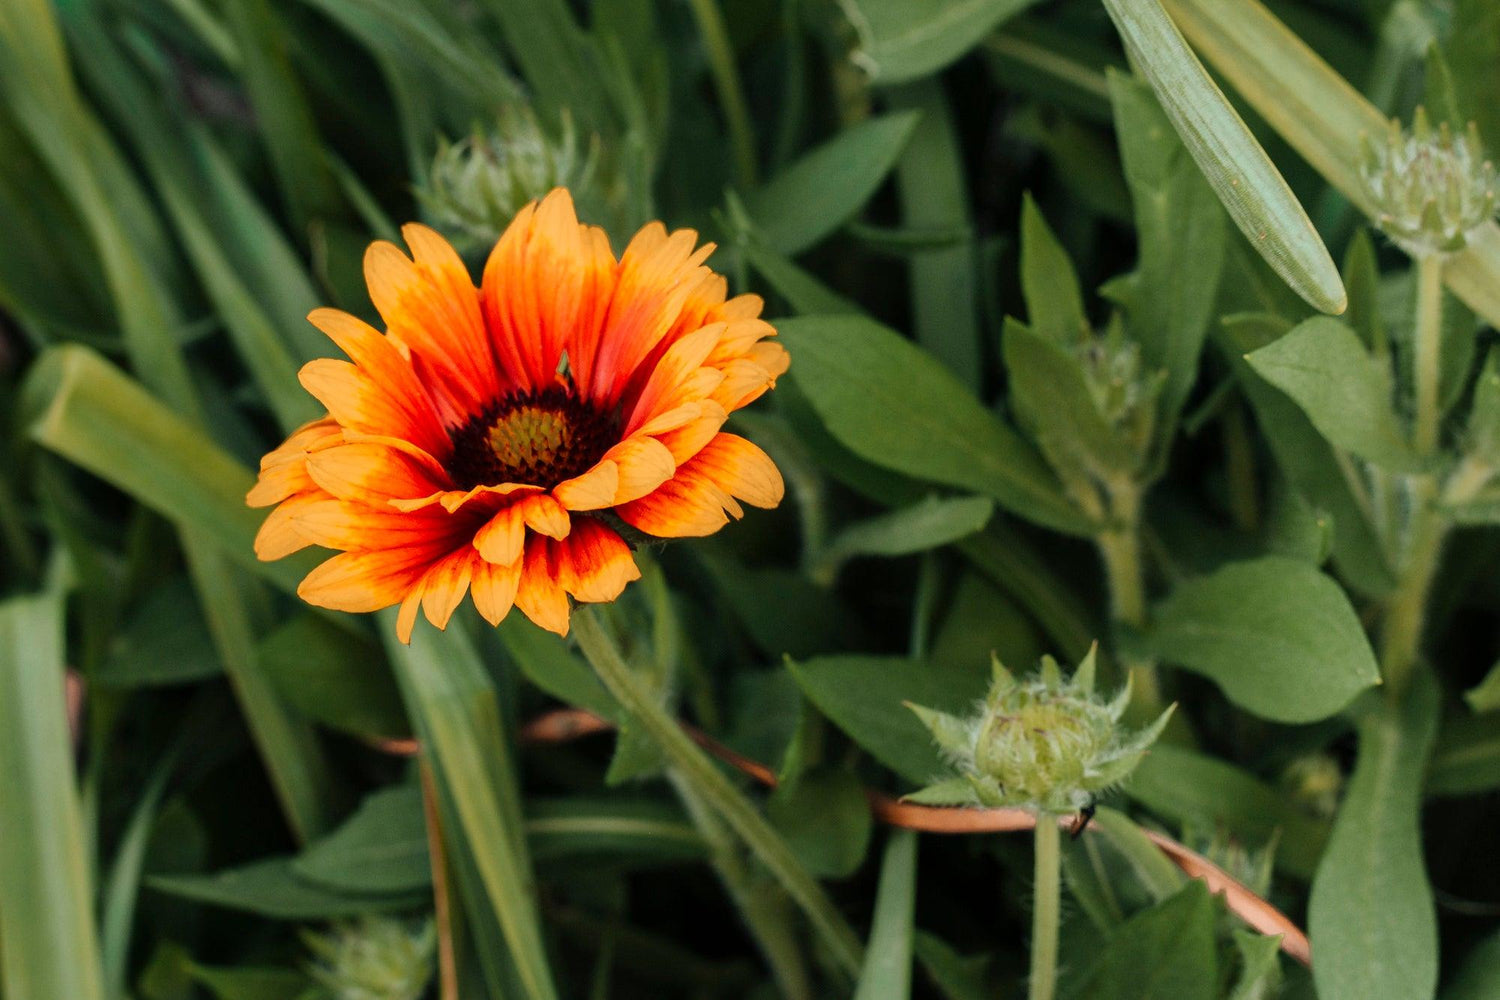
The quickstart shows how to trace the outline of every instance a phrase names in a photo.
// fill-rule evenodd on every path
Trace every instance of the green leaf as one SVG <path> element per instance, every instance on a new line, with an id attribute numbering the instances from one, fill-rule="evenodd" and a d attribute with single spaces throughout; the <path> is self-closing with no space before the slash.
<path id="1" fill-rule="evenodd" d="M 571 706 L 584 708 L 608 720 L 617 722 L 621 719 L 619 705 L 600 682 L 592 669 L 568 648 L 568 644 L 561 638 L 536 626 L 522 616 L 510 615 L 497 627 L 497 633 L 509 656 L 525 677 L 542 690 Z"/>
<path id="2" fill-rule="evenodd" d="M 1256 415 L 1264 439 L 1285 476 L 1314 509 L 1326 510 L 1333 518 L 1333 560 L 1350 586 L 1366 596 L 1381 597 L 1395 586 L 1394 576 L 1373 523 L 1373 507 L 1364 492 L 1345 472 L 1346 464 L 1315 428 L 1294 401 L 1256 374 L 1243 357 L 1285 333 L 1288 324 L 1271 315 L 1252 314 L 1225 318 L 1223 329 L 1224 343 L 1243 390 Z"/>
<path id="3" fill-rule="evenodd" d="M 1266 783 L 1226 761 L 1179 746 L 1158 741 L 1140 763 L 1123 788 L 1132 799 L 1179 825 L 1197 821 L 1212 829 L 1222 829 L 1250 845 L 1262 845 L 1276 837 L 1276 865 L 1298 878 L 1311 879 L 1328 837 L 1329 823 L 1313 818 Z"/>
<path id="4" fill-rule="evenodd" d="M 1435 908 L 1424 862 L 1420 827 L 1423 777 L 1437 727 L 1439 694 L 1434 680 L 1419 671 L 1399 704 L 1384 699 L 1360 721 L 1359 756 L 1323 861 L 1313 883 L 1309 906 L 1309 925 L 1313 951 L 1318 957 L 1313 969 L 1318 995 L 1325 1000 L 1414 1000 L 1433 996 L 1438 977 L 1438 944 Z"/>
<path id="5" fill-rule="evenodd" d="M 1020 229 L 1021 253 L 1020 278 L 1031 330 L 1061 346 L 1075 345 L 1093 334 L 1087 319 L 1078 279 L 1071 259 L 1056 238 L 1028 192 L 1023 199 Z"/>
<path id="6" fill-rule="evenodd" d="M 870 754 L 910 782 L 920 786 L 951 773 L 927 730 L 904 703 L 908 702 L 941 711 L 965 713 L 988 688 L 988 669 L 982 664 L 932 664 L 892 658 L 845 656 L 810 659 L 802 662 L 788 661 L 788 667 L 804 694 L 827 717 Z"/>
<path id="7" fill-rule="evenodd" d="M 1471 948 L 1460 965 L 1457 972 L 1441 994 L 1441 1000 L 1486 1000 L 1500 994 L 1500 933 L 1493 933 Z"/>
<path id="8" fill-rule="evenodd" d="M 413 783 L 379 790 L 364 798 L 357 811 L 336 830 L 312 844 L 290 863 L 294 875 L 308 882 L 339 892 L 365 894 L 408 894 L 430 889 L 432 880 L 421 788 Z"/>
<path id="9" fill-rule="evenodd" d="M 1152 88 L 1186 148 L 1242 233 L 1285 282 L 1315 308 L 1335 315 L 1344 311 L 1348 300 L 1337 270 L 1310 219 L 1270 159 L 1188 46 L 1157 0 L 1105 0 L 1105 5 L 1132 60 Z"/>
<path id="10" fill-rule="evenodd" d="M 1163 432 L 1169 433 L 1197 378 L 1199 358 L 1214 312 L 1221 275 L 1224 269 L 1227 230 L 1224 214 L 1206 181 L 1185 152 L 1156 99 L 1144 85 L 1113 69 L 1108 76 L 1123 165 L 1132 200 L 1140 256 L 1126 309 L 1128 329 L 1133 340 L 1140 344 L 1146 367 L 1167 372 L 1160 405 Z"/>
<path id="11" fill-rule="evenodd" d="M 4 957 L 0 978 L 7 1000 L 104 1000 L 105 993 L 90 874 L 90 859 L 80 807 L 64 695 L 63 615 L 61 601 L 53 597 L 17 598 L 0 603 L 0 770 L 6 775 L 0 786 L 0 951 Z"/>
<path id="12" fill-rule="evenodd" d="M 922 966 L 933 983 L 947 1000 L 988 1000 L 995 995 L 986 978 L 991 961 L 988 955 L 963 956 L 934 934 L 919 930 L 915 934 L 915 953 Z"/>
<path id="13" fill-rule="evenodd" d="M 657 800 L 615 797 L 580 797 L 530 800 L 527 804 L 528 813 L 525 826 L 533 856 L 539 864 L 571 864 L 593 873 L 601 867 L 625 869 L 703 861 L 706 851 L 703 838 L 678 807 Z"/>
<path id="14" fill-rule="evenodd" d="M 116 635 L 106 657 L 88 679 L 103 687 L 130 688 L 189 683 L 204 680 L 220 675 L 223 671 L 192 586 L 185 577 L 175 577 L 163 585 L 152 589 Z"/>
<path id="15" fill-rule="evenodd" d="M 1067 842 L 1063 859 L 1063 868 L 1070 891 L 1093 923 L 1107 934 L 1113 934 L 1126 920 L 1176 894 L 1187 881 L 1186 876 L 1170 862 L 1134 821 L 1124 814 L 1105 807 L 1099 807 L 1086 834 Z"/>
<path id="16" fill-rule="evenodd" d="M 1414 472 L 1421 466 L 1393 409 L 1392 380 L 1387 361 L 1369 355 L 1357 334 L 1341 322 L 1317 316 L 1298 325 L 1284 337 L 1248 355 L 1248 363 L 1258 374 L 1296 401 L 1324 437 L 1335 446 L 1393 471 Z"/>
<path id="17" fill-rule="evenodd" d="M 158 875 L 147 878 L 147 885 L 155 890 L 190 900 L 280 920 L 301 921 L 332 919 L 370 913 L 409 909 L 425 904 L 431 899 L 428 892 L 408 892 L 393 894 L 359 894 L 338 892 L 300 878 L 295 872 L 292 858 L 273 858 L 207 875 Z"/>
<path id="18" fill-rule="evenodd" d="M 962 56 L 1005 20 L 1034 4 L 1037 0 L 855 0 L 843 6 L 859 37 L 860 47 L 851 57 L 878 84 L 894 84 L 936 73 Z"/>
<path id="19" fill-rule="evenodd" d="M 870 320 L 848 316 L 798 318 L 780 323 L 780 337 L 793 356 L 794 379 L 834 438 L 863 459 L 913 476 L 991 496 L 1008 509 L 1039 524 L 1076 534 L 1088 534 L 1089 527 L 1064 496 L 1056 478 L 1038 454 L 1008 426 L 984 408 L 947 370 L 900 335 Z"/>
<path id="20" fill-rule="evenodd" d="M 855 215 L 894 166 L 917 124 L 917 113 L 904 112 L 872 118 L 840 133 L 807 154 L 745 196 L 745 204 L 766 246 L 780 254 L 792 257 L 813 246 Z"/>
<path id="21" fill-rule="evenodd" d="M 897 166 L 897 177 L 904 225 L 914 228 L 957 231 L 961 238 L 954 245 L 916 251 L 910 259 L 913 328 L 917 342 L 943 363 L 973 390 L 981 386 L 983 373 L 975 253 L 962 154 L 954 118 L 939 81 L 927 80 L 900 88 L 892 93 L 893 106 L 915 109 L 921 116 Z"/>
<path id="22" fill-rule="evenodd" d="M 1500 709 L 1500 663 L 1496 663 L 1479 684 L 1465 692 L 1464 699 L 1475 713 L 1491 712 Z"/>
<path id="23" fill-rule="evenodd" d="M 864 790 L 856 775 L 847 770 L 815 769 L 778 789 L 767 802 L 767 815 L 809 872 L 819 878 L 848 878 L 863 864 L 869 844 L 873 822 Z"/>
<path id="24" fill-rule="evenodd" d="M 795 313 L 807 315 L 861 314 L 862 310 L 858 306 L 826 286 L 817 278 L 782 255 L 750 242 L 739 249 L 749 265 L 762 276 L 775 292 L 785 299 Z"/>
<path id="25" fill-rule="evenodd" d="M 416 629 L 408 646 L 395 639 L 395 608 L 380 614 L 381 631 L 412 721 L 438 779 L 439 797 L 457 822 L 448 832 L 455 839 L 449 849 L 469 851 L 479 880 L 471 906 L 485 900 L 502 933 L 525 995 L 533 1000 L 556 1000 L 557 992 L 543 945 L 532 870 L 524 837 L 520 792 L 512 752 L 502 731 L 496 692 L 471 643 L 461 630 Z"/>
<path id="26" fill-rule="evenodd" d="M 1492 156 L 1500 149 L 1500 75 L 1494 71 L 1500 63 L 1500 9 L 1485 0 L 1456 0 L 1453 7 L 1451 32 L 1447 37 L 1447 59 L 1453 75 L 1455 88 L 1461 97 L 1462 111 L 1475 120 L 1485 144 Z"/>
<path id="27" fill-rule="evenodd" d="M 299 996 L 313 984 L 307 975 L 295 969 L 272 967 L 208 967 L 194 964 L 191 968 L 192 978 L 205 987 L 216 1000 L 285 1000 Z"/>
<path id="28" fill-rule="evenodd" d="M 906 1000 L 910 995 L 917 876 L 918 836 L 915 831 L 899 829 L 890 834 L 883 857 L 872 928 L 865 959 L 855 989 L 854 1000 Z"/>
<path id="29" fill-rule="evenodd" d="M 257 649 L 257 661 L 283 699 L 307 718 L 347 733 L 363 738 L 399 738 L 411 734 L 397 687 L 380 648 L 374 642 L 318 614 L 304 613 L 285 623 L 261 641 Z"/>
<path id="30" fill-rule="evenodd" d="M 1019 422 L 1064 477 L 1089 482 L 1108 473 L 1133 471 L 1137 458 L 1100 411 L 1080 360 L 1071 344 L 1035 333 L 1015 320 L 1006 319 L 1001 343 L 1009 380 L 1012 407 Z"/>
<path id="31" fill-rule="evenodd" d="M 994 502 L 986 497 L 943 498 L 928 496 L 918 503 L 866 519 L 844 528 L 829 544 L 829 554 L 840 557 L 865 556 L 897 557 L 935 549 L 971 535 L 983 529 L 993 515 Z"/>
<path id="32" fill-rule="evenodd" d="M 1174 1000 L 1213 1000 L 1217 996 L 1218 971 L 1214 937 L 1215 905 L 1203 881 L 1189 880 L 1186 886 L 1169 899 L 1128 919 L 1108 940 L 1100 957 L 1077 995 L 1081 1000 L 1154 1000 L 1171 996 Z"/>
<path id="33" fill-rule="evenodd" d="M 1387 125 L 1385 116 L 1257 0 L 1164 0 L 1175 23 L 1254 110 L 1327 180 L 1366 214 L 1372 214 L 1372 207 L 1358 173 L 1361 134 L 1376 134 Z M 1471 237 L 1468 248 L 1447 261 L 1443 274 L 1447 285 L 1492 324 L 1500 323 L 1500 225 L 1488 222 Z M 1478 30 L 1467 34 L 1483 43 L 1482 27 L 1473 22 Z"/>
<path id="34" fill-rule="evenodd" d="M 1279 957 L 1280 937 L 1253 933 L 1236 927 L 1233 932 L 1234 939 L 1240 958 L 1240 971 L 1228 1000 L 1261 1000 L 1279 995 L 1281 980 Z"/>
<path id="35" fill-rule="evenodd" d="M 1272 721 L 1299 723 L 1323 719 L 1346 707 L 1360 691 L 1379 682 L 1378 667 L 1359 619 L 1338 583 L 1304 562 L 1275 556 L 1230 564 L 1209 575 L 1184 581 L 1156 608 L 1145 642 L 1156 657 L 1212 678 L 1236 705 Z"/>

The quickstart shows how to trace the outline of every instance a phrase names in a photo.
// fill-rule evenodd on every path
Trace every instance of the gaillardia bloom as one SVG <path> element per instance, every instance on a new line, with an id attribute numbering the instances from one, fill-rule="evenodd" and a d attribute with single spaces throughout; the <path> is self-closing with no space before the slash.
<path id="1" fill-rule="evenodd" d="M 256 555 L 270 561 L 315 544 L 340 551 L 306 576 L 298 592 L 309 604 L 362 613 L 399 604 L 398 637 L 408 642 L 419 609 L 443 629 L 467 591 L 486 620 L 498 624 L 514 605 L 541 627 L 566 635 L 571 597 L 580 602 L 611 602 L 639 572 L 618 525 L 660 538 L 708 535 L 743 513 L 739 502 L 774 508 L 784 495 L 781 475 L 766 453 L 745 439 L 721 430 L 729 414 L 769 390 L 789 363 L 753 294 L 726 299 L 726 281 L 702 264 L 713 245 L 696 246 L 697 234 L 652 223 L 638 232 L 617 261 L 602 229 L 579 224 L 568 191 L 559 189 L 519 212 L 490 254 L 477 290 L 457 253 L 436 232 L 416 224 L 403 228 L 412 259 L 386 241 L 371 245 L 364 262 L 369 292 L 388 329 L 385 335 L 348 313 L 320 308 L 309 317 L 351 360 L 316 359 L 301 369 L 301 382 L 329 411 L 265 456 L 249 504 L 275 507 L 256 537 Z"/>

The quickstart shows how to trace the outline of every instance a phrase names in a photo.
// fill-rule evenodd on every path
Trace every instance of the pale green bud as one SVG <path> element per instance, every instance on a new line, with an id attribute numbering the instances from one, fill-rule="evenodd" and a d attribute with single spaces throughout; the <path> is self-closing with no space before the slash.
<path id="1" fill-rule="evenodd" d="M 416 924 L 396 918 L 370 916 L 355 922 L 335 923 L 327 934 L 303 933 L 304 941 L 317 960 L 309 968 L 310 975 L 331 994 L 333 1000 L 418 1000 L 424 993 L 433 973 L 436 933 L 431 919 Z"/>
<path id="2" fill-rule="evenodd" d="M 1311 753 L 1295 759 L 1283 770 L 1280 783 L 1297 805 L 1310 815 L 1320 818 L 1330 818 L 1336 813 L 1343 789 L 1344 779 L 1343 772 L 1336 760 L 1327 754 Z"/>
<path id="3" fill-rule="evenodd" d="M 564 111 L 558 135 L 550 134 L 529 108 L 506 107 L 490 131 L 476 125 L 472 135 L 457 142 L 441 141 L 425 185 L 415 192 L 430 215 L 433 225 L 454 241 L 460 250 L 487 249 L 494 244 L 517 212 L 529 202 L 540 199 L 556 187 L 566 187 L 585 209 L 598 195 L 600 145 L 596 137 L 582 145 L 569 115 Z"/>
<path id="4" fill-rule="evenodd" d="M 1129 684 L 1109 703 L 1094 696 L 1095 651 L 1091 650 L 1070 679 L 1065 680 L 1055 660 L 1044 656 L 1039 674 L 1023 681 L 1016 678 L 997 660 L 993 663 L 994 678 L 990 691 L 972 716 L 962 717 L 911 705 L 959 776 L 910 795 L 908 800 L 928 804 L 1023 807 L 1044 814 L 1064 814 L 1086 808 L 1099 793 L 1118 783 L 1131 772 L 1167 723 L 1172 707 L 1142 732 L 1130 733 L 1119 722 L 1129 702 Z"/>
<path id="5" fill-rule="evenodd" d="M 1396 243 L 1415 256 L 1463 250 L 1472 231 L 1495 215 L 1497 194 L 1495 166 L 1484 155 L 1477 129 L 1472 122 L 1464 133 L 1456 134 L 1444 123 L 1434 130 L 1424 109 L 1418 107 L 1410 132 L 1393 119 L 1383 139 L 1362 135 L 1361 180 L 1375 208 L 1375 221 Z"/>

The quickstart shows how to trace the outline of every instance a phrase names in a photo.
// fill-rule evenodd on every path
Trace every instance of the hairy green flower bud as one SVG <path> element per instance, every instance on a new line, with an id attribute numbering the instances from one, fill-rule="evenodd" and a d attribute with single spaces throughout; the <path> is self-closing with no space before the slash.
<path id="1" fill-rule="evenodd" d="M 1337 761 L 1325 753 L 1310 753 L 1295 759 L 1282 771 L 1280 783 L 1300 808 L 1312 816 L 1323 819 L 1332 818 L 1336 812 L 1342 793 L 1344 780 L 1343 773 Z"/>
<path id="2" fill-rule="evenodd" d="M 960 777 L 939 782 L 906 798 L 924 804 L 1024 807 L 1043 814 L 1064 814 L 1087 807 L 1098 793 L 1118 783 L 1133 769 L 1167 723 L 1171 707 L 1142 732 L 1128 734 L 1119 721 L 1130 699 L 1129 684 L 1109 703 L 1094 696 L 1095 651 L 1091 650 L 1070 679 L 1065 681 L 1056 660 L 1044 656 L 1039 674 L 1021 682 L 996 659 L 992 687 L 973 715 L 964 718 L 910 704 Z"/>
<path id="3" fill-rule="evenodd" d="M 530 108 L 506 107 L 491 131 L 477 126 L 471 136 L 454 143 L 442 139 L 425 186 L 416 192 L 436 227 L 454 240 L 461 251 L 490 248 L 518 211 L 529 202 L 542 198 L 555 187 L 566 187 L 585 208 L 598 197 L 600 146 L 597 137 L 582 146 L 569 114 L 562 114 L 560 133 L 555 137 L 542 126 Z"/>
<path id="4" fill-rule="evenodd" d="M 317 960 L 309 968 L 309 974 L 337 1000 L 416 1000 L 423 995 L 433 973 L 436 933 L 430 919 L 414 925 L 407 921 L 388 917 L 366 917 L 357 922 L 334 924 L 328 934 L 303 933 L 304 941 Z"/>
<path id="5" fill-rule="evenodd" d="M 1497 194 L 1495 166 L 1485 158 L 1477 129 L 1472 123 L 1464 133 L 1455 135 L 1445 122 L 1434 131 L 1424 109 L 1418 107 L 1410 133 L 1393 119 L 1383 141 L 1364 135 L 1360 173 L 1365 189 L 1375 206 L 1376 222 L 1392 239 L 1414 256 L 1463 250 L 1472 231 L 1495 215 Z"/>

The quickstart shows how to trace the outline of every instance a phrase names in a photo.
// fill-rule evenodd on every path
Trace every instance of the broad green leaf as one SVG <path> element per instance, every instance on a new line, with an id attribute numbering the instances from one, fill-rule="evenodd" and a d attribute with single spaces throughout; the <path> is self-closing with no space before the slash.
<path id="1" fill-rule="evenodd" d="M 1023 199 L 1020 228 L 1021 254 L 1020 277 L 1030 328 L 1038 334 L 1063 347 L 1077 344 L 1093 334 L 1087 319 L 1079 282 L 1071 261 L 1028 192 Z"/>
<path id="2" fill-rule="evenodd" d="M 854 1000 L 907 1000 L 910 994 L 913 948 L 915 902 L 917 883 L 918 836 L 913 830 L 896 829 L 891 832 L 884 852 L 872 926 L 864 963 L 855 988 Z"/>
<path id="3" fill-rule="evenodd" d="M 1227 1000 L 1261 1000 L 1279 995 L 1282 976 L 1279 961 L 1280 937 L 1253 933 L 1240 928 L 1234 928 L 1233 935 L 1240 959 L 1240 968 L 1233 990 Z"/>
<path id="4" fill-rule="evenodd" d="M 1323 719 L 1343 709 L 1361 691 L 1379 682 L 1378 667 L 1358 617 L 1338 584 L 1305 562 L 1276 556 L 1230 564 L 1209 575 L 1183 581 L 1156 609 L 1144 642 L 1156 657 L 1209 677 L 1239 706 L 1272 721 L 1299 723 Z"/>
<path id="5" fill-rule="evenodd" d="M 808 656 L 831 649 L 856 648 L 866 634 L 853 608 L 840 594 L 812 582 L 803 572 L 783 568 L 749 569 L 724 556 L 706 553 L 701 557 L 723 599 L 756 645 L 771 656 Z"/>
<path id="6" fill-rule="evenodd" d="M 1361 134 L 1376 134 L 1386 126 L 1385 116 L 1257 0 L 1164 0 L 1176 25 L 1253 108 L 1329 182 L 1368 215 L 1372 209 L 1358 173 Z M 1492 324 L 1500 323 L 1500 224 L 1486 223 L 1470 240 L 1469 247 L 1446 263 L 1444 275 L 1447 286 Z"/>
<path id="7" fill-rule="evenodd" d="M 1246 360 L 1259 375 L 1297 402 L 1315 426 L 1332 445 L 1393 471 L 1414 472 L 1420 465 L 1394 412 L 1391 376 L 1387 362 L 1368 354 L 1359 337 L 1341 322 L 1317 316 L 1298 325 L 1284 337 L 1250 354 Z"/>
<path id="8" fill-rule="evenodd" d="M 1326 843 L 1329 831 L 1327 822 L 1313 818 L 1261 780 L 1223 760 L 1179 746 L 1158 742 L 1139 764 L 1124 787 L 1128 796 L 1179 825 L 1196 820 L 1211 828 L 1219 828 L 1252 845 L 1263 844 L 1276 837 L 1276 865 L 1294 876 L 1310 880 Z"/>
<path id="9" fill-rule="evenodd" d="M 185 578 L 176 577 L 148 593 L 118 632 L 105 658 L 89 676 L 89 681 L 104 687 L 130 688 L 189 683 L 219 676 L 223 671 L 192 586 Z"/>
<path id="10" fill-rule="evenodd" d="M 964 713 L 983 695 L 988 685 L 988 668 L 982 664 L 940 664 L 882 657 L 842 656 L 788 662 L 788 667 L 805 695 L 829 719 L 869 753 L 910 782 L 922 786 L 952 771 L 942 758 L 928 731 L 906 706 L 907 702 L 942 711 Z"/>
<path id="11" fill-rule="evenodd" d="M 894 84 L 936 73 L 965 54 L 1005 20 L 1034 4 L 1037 0 L 851 0 L 842 6 L 854 27 L 861 45 L 851 58 L 879 84 Z"/>
<path id="12" fill-rule="evenodd" d="M 992 963 L 989 955 L 962 956 L 936 935 L 917 929 L 914 941 L 915 954 L 932 982 L 947 1000 L 987 1000 L 994 996 L 994 990 L 987 981 L 987 972 Z"/>
<path id="13" fill-rule="evenodd" d="M 454 841 L 449 849 L 469 851 L 481 885 L 469 887 L 476 897 L 470 905 L 486 900 L 511 955 L 525 995 L 533 1000 L 556 1000 L 557 992 L 543 945 L 532 870 L 523 833 L 521 798 L 512 752 L 502 730 L 496 692 L 472 645 L 460 628 L 441 632 L 424 627 L 416 629 L 408 646 L 395 640 L 395 610 L 380 614 L 381 631 L 411 719 L 438 780 L 439 796 L 457 823 L 448 830 Z"/>
<path id="14" fill-rule="evenodd" d="M 374 642 L 317 614 L 303 613 L 278 628 L 258 643 L 257 660 L 282 698 L 306 718 L 362 738 L 403 737 L 410 734 L 400 695 L 381 650 Z"/>
<path id="15" fill-rule="evenodd" d="M 1428 794 L 1436 796 L 1465 796 L 1485 792 L 1500 786 L 1500 714 L 1491 712 L 1475 716 L 1465 712 L 1444 720 L 1433 754 L 1426 784 Z"/>
<path id="16" fill-rule="evenodd" d="M 928 496 L 920 502 L 857 522 L 841 530 L 830 543 L 829 554 L 844 557 L 864 555 L 894 557 L 932 550 L 969 536 L 983 529 L 993 516 L 994 502 L 986 497 L 943 498 Z"/>
<path id="17" fill-rule="evenodd" d="M 1130 817 L 1107 807 L 1099 807 L 1085 834 L 1066 843 L 1063 859 L 1063 868 L 1069 890 L 1093 923 L 1103 932 L 1112 933 L 1128 919 L 1174 895 L 1187 881 L 1186 876 L 1171 863 Z"/>
<path id="18" fill-rule="evenodd" d="M 975 253 L 962 154 L 954 118 L 939 81 L 926 80 L 897 89 L 891 94 L 894 106 L 916 110 L 921 117 L 896 167 L 903 223 L 910 227 L 955 230 L 962 235 L 954 245 L 913 252 L 910 262 L 913 327 L 916 341 L 974 390 L 980 387 L 983 375 Z"/>
<path id="19" fill-rule="evenodd" d="M 1287 331 L 1287 324 L 1273 316 L 1260 314 L 1226 317 L 1221 339 L 1268 445 L 1284 475 L 1315 509 L 1325 510 L 1333 517 L 1333 559 L 1351 588 L 1367 596 L 1381 596 L 1394 588 L 1395 579 L 1374 524 L 1372 504 L 1357 479 L 1346 474 L 1347 464 L 1319 432 L 1295 402 L 1256 374 L 1245 359 L 1247 354 L 1272 342 Z"/>
<path id="20" fill-rule="evenodd" d="M 852 302 L 830 289 L 815 277 L 784 256 L 750 242 L 739 249 L 745 259 L 788 304 L 794 312 L 807 315 L 859 314 L 863 311 Z"/>
<path id="21" fill-rule="evenodd" d="M 1309 928 L 1316 961 L 1313 972 L 1319 996 L 1325 1000 L 1415 1000 L 1432 997 L 1438 979 L 1438 947 L 1436 915 L 1423 857 L 1421 830 L 1422 779 L 1437 728 L 1439 695 L 1435 681 L 1419 671 L 1399 704 L 1381 701 L 1360 721 L 1359 755 L 1325 855 L 1312 887 L 1309 908 Z"/>
<path id="22" fill-rule="evenodd" d="M 375 791 L 362 801 L 357 811 L 337 829 L 307 847 L 291 864 L 293 874 L 306 881 L 335 891 L 365 894 L 396 894 L 420 892 L 430 888 L 432 880 L 421 788 L 411 783 Z"/>
<path id="23" fill-rule="evenodd" d="M 869 119 L 839 134 L 808 153 L 744 197 L 745 204 L 766 246 L 780 254 L 792 257 L 813 246 L 852 217 L 863 206 L 895 164 L 917 124 L 917 113 L 902 112 Z"/>
<path id="24" fill-rule="evenodd" d="M 252 913 L 269 918 L 292 921 L 333 919 L 369 913 L 409 909 L 426 904 L 431 897 L 426 891 L 389 894 L 359 894 L 338 892 L 303 879 L 295 873 L 292 858 L 272 858 L 206 875 L 160 875 L 149 877 L 146 884 L 157 891 L 211 905 Z"/>
<path id="25" fill-rule="evenodd" d="M 1268 156 L 1188 46 L 1158 0 L 1105 0 L 1105 5 L 1132 60 L 1152 88 L 1186 148 L 1242 233 L 1291 288 L 1316 308 L 1334 314 L 1343 312 L 1348 302 L 1338 271 L 1302 206 Z"/>
<path id="26" fill-rule="evenodd" d="M 1442 1000 L 1487 1000 L 1500 994 L 1500 933 L 1493 933 L 1471 948 L 1459 966 L 1457 972 L 1440 995 Z"/>
<path id="27" fill-rule="evenodd" d="M 54 597 L 15 597 L 0 604 L 0 773 L 0 841 L 0 980 L 6 1000 L 104 1000 L 105 992 L 91 881 L 89 849 L 80 808 L 64 695 L 64 630 L 62 600 Z"/>
<path id="28" fill-rule="evenodd" d="M 498 626 L 497 633 L 509 656 L 525 677 L 542 690 L 571 706 L 584 708 L 608 720 L 619 721 L 619 705 L 599 681 L 593 670 L 571 651 L 564 640 L 536 626 L 522 616 L 510 615 Z"/>
<path id="29" fill-rule="evenodd" d="M 812 875 L 827 878 L 846 878 L 854 874 L 864 862 L 871 835 L 872 819 L 864 790 L 856 775 L 846 770 L 816 769 L 777 789 L 767 803 L 767 816 Z"/>
<path id="30" fill-rule="evenodd" d="M 1222 210 L 1205 180 L 1186 153 L 1149 88 L 1113 69 L 1108 74 L 1121 156 L 1134 210 L 1139 256 L 1125 313 L 1131 339 L 1140 344 L 1146 367 L 1167 372 L 1160 404 L 1164 433 L 1169 433 L 1197 378 L 1199 358 L 1214 312 L 1220 279 L 1224 269 L 1227 228 Z"/>
<path id="31" fill-rule="evenodd" d="M 1084 535 L 1090 528 L 1063 495 L 1057 480 L 1037 453 L 1009 427 L 983 407 L 947 370 L 900 335 L 870 320 L 848 316 L 799 318 L 782 322 L 779 334 L 794 358 L 794 380 L 835 439 L 862 458 L 909 475 L 992 496 L 1008 509 L 1042 525 Z"/>
<path id="32" fill-rule="evenodd" d="M 1175 896 L 1130 918 L 1108 939 L 1103 951 L 1077 995 L 1082 1000 L 1156 1000 L 1170 996 L 1174 1000 L 1213 1000 L 1218 994 L 1218 966 L 1215 947 L 1215 904 L 1203 882 L 1191 879 Z"/>

